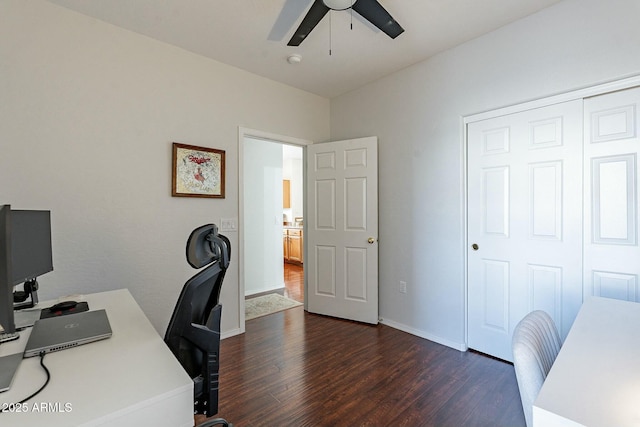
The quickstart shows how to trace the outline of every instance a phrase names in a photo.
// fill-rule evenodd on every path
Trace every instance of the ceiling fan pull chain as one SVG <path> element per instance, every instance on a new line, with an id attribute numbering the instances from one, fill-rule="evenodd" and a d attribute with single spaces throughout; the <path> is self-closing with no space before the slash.
<path id="1" fill-rule="evenodd" d="M 350 29 L 353 30 L 353 6 L 354 2 L 353 0 L 351 1 L 350 14 L 350 18 L 351 20 L 350 25 Z"/>
<path id="2" fill-rule="evenodd" d="M 332 53 L 332 11 L 329 11 L 329 54 L 331 57 Z"/>

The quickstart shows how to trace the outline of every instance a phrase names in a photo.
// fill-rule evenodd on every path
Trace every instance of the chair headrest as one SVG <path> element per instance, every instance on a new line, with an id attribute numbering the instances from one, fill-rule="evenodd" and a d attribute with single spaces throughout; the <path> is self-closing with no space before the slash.
<path id="1" fill-rule="evenodd" d="M 229 259 L 227 243 L 229 241 L 223 236 L 218 234 L 218 227 L 214 224 L 208 224 L 199 227 L 192 231 L 188 239 L 186 247 L 186 255 L 188 263 L 194 268 L 198 269 L 217 261 L 222 261 L 224 269 L 227 267 Z"/>

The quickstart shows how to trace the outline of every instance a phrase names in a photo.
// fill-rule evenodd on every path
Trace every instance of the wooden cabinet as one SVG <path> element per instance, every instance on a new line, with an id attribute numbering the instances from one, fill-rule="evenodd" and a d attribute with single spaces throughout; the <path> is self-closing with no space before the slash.
<path id="1" fill-rule="evenodd" d="M 283 208 L 288 210 L 291 206 L 291 181 L 289 180 L 283 180 Z"/>
<path id="2" fill-rule="evenodd" d="M 283 229 L 283 240 L 284 258 L 285 262 L 301 264 L 303 263 L 303 229 Z"/>
<path id="3" fill-rule="evenodd" d="M 301 263 L 303 262 L 303 233 L 301 229 L 288 229 L 289 251 L 289 261 Z"/>
<path id="4" fill-rule="evenodd" d="M 288 235 L 288 231 L 287 229 L 283 229 L 283 251 L 285 263 L 289 258 L 289 246 Z"/>

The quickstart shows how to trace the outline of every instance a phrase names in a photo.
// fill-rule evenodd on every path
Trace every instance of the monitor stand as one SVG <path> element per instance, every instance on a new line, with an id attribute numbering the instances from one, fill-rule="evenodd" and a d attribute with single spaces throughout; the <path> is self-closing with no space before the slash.
<path id="1" fill-rule="evenodd" d="M 24 291 L 14 291 L 13 296 L 14 300 L 14 304 L 13 306 L 14 310 L 19 310 L 33 307 L 39 302 L 37 292 L 39 286 L 36 279 L 24 282 Z M 26 300 L 30 299 L 30 301 Z"/>

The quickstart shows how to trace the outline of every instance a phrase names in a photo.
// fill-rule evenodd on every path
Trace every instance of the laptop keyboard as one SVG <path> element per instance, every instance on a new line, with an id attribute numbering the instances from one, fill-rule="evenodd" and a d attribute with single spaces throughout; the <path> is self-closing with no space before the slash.
<path id="1" fill-rule="evenodd" d="M 3 332 L 1 333 L 0 334 L 0 343 L 6 342 L 18 339 L 19 337 L 19 332 L 7 333 L 9 332 Z"/>

